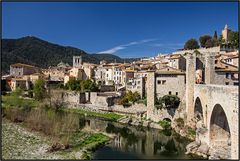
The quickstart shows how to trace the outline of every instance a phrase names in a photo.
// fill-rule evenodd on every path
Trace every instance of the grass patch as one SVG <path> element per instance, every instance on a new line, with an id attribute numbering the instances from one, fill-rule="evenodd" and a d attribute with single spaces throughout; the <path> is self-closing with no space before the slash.
<path id="1" fill-rule="evenodd" d="M 192 136 L 190 137 L 195 137 L 196 135 L 196 131 L 193 129 L 189 127 L 187 129 L 188 135 Z"/>
<path id="2" fill-rule="evenodd" d="M 64 109 L 64 111 L 69 112 L 77 113 L 80 114 L 90 116 L 103 118 L 107 120 L 114 121 L 116 121 L 122 117 L 124 116 L 122 115 L 121 115 L 114 113 L 101 113 L 89 111 L 84 110 L 80 109 Z"/>
<path id="3" fill-rule="evenodd" d="M 170 129 L 171 127 L 171 122 L 166 120 L 163 120 L 159 121 L 160 126 L 164 129 Z"/>
<path id="4" fill-rule="evenodd" d="M 79 148 L 86 148 L 86 150 L 94 151 L 95 149 L 109 141 L 109 137 L 101 133 L 87 133 L 79 131 L 77 132 L 75 132 L 70 138 L 69 142 L 73 147 L 74 149 Z"/>
<path id="5" fill-rule="evenodd" d="M 2 106 L 3 108 L 20 107 L 26 108 L 31 107 L 31 108 L 38 107 L 39 103 L 39 102 L 33 99 L 27 99 L 21 98 L 17 96 L 13 95 L 2 95 Z"/>

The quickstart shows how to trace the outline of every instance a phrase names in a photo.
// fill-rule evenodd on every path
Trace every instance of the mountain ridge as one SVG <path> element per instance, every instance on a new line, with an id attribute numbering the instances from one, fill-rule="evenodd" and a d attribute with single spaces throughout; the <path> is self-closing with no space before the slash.
<path id="1" fill-rule="evenodd" d="M 105 60 L 108 62 L 117 62 L 121 63 L 125 62 L 129 62 L 140 59 L 136 58 L 123 59 L 118 56 L 111 54 L 90 54 L 81 49 L 75 48 L 77 47 L 58 45 L 58 44 L 43 40 L 37 37 L 33 36 L 20 37 L 22 38 L 12 39 L 6 38 L 2 39 L 2 57 L 1 70 L 3 74 L 9 73 L 9 65 L 16 63 L 24 63 L 36 66 L 41 68 L 45 68 L 56 65 L 61 61 L 65 63 L 72 64 L 72 59 L 74 55 L 81 55 L 84 62 L 99 64 L 100 60 Z"/>

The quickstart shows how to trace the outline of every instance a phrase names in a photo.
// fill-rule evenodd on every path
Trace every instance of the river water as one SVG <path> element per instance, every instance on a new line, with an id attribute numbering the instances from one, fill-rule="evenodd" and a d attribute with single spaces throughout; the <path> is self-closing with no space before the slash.
<path id="1" fill-rule="evenodd" d="M 185 154 L 185 147 L 189 142 L 185 139 L 173 131 L 169 130 L 160 131 L 160 130 L 142 127 L 138 127 L 124 124 L 96 119 L 97 118 L 82 118 L 80 122 L 82 122 L 82 128 L 87 129 L 93 129 L 100 132 L 104 132 L 116 135 L 116 137 L 108 144 L 103 147 L 98 149 L 94 154 L 94 159 L 194 159 L 190 156 Z"/>
<path id="2" fill-rule="evenodd" d="M 173 131 L 169 130 L 167 131 L 154 129 L 143 127 L 138 127 L 120 123 L 108 121 L 101 119 L 93 117 L 86 117 L 82 115 L 70 113 L 59 114 L 55 114 L 51 117 L 59 123 L 64 124 L 69 128 L 87 130 L 106 133 L 116 136 L 110 142 L 110 143 L 102 147 L 95 151 L 93 155 L 93 159 L 195 159 L 197 158 L 185 154 L 186 149 L 185 148 L 189 141 L 188 141 Z M 38 126 L 39 122 L 41 122 L 43 127 L 52 122 L 51 119 L 48 123 L 49 118 L 49 114 L 43 110 L 32 110 L 29 112 L 23 112 L 19 110 L 8 110 L 4 112 L 6 113 L 7 118 L 17 120 L 13 117 L 18 117 L 18 120 L 26 121 L 27 123 L 30 119 L 30 124 L 35 123 L 31 119 L 35 120 L 40 118 L 36 125 Z M 52 128 L 43 128 L 45 132 Z M 68 121 L 73 123 L 68 125 Z"/>

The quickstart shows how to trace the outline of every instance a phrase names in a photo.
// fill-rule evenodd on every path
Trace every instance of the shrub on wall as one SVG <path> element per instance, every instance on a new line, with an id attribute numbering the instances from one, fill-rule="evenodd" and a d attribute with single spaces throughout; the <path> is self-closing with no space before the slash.
<path id="1" fill-rule="evenodd" d="M 155 99 L 155 106 L 157 109 L 168 108 L 178 108 L 180 102 L 180 98 L 178 96 L 174 95 L 165 95 L 165 96 L 158 98 Z"/>
<path id="2" fill-rule="evenodd" d="M 119 104 L 124 105 L 131 103 L 134 103 L 141 99 L 141 97 L 139 93 L 138 92 L 134 92 L 134 94 L 132 91 L 128 91 L 125 95 L 119 102 Z"/>

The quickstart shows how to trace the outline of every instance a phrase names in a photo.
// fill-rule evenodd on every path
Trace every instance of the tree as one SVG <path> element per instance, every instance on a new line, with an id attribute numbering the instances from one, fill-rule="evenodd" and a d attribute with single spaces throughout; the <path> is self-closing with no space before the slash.
<path id="1" fill-rule="evenodd" d="M 35 83 L 33 89 L 33 93 L 35 94 L 34 98 L 35 96 L 35 99 L 39 100 L 43 99 L 45 94 L 46 94 L 45 81 L 42 79 L 38 79 Z"/>
<path id="2" fill-rule="evenodd" d="M 216 30 L 214 33 L 213 39 L 214 38 L 216 41 L 218 39 L 217 32 Z"/>
<path id="3" fill-rule="evenodd" d="M 235 31 L 231 31 L 230 33 L 229 31 L 229 38 L 228 36 L 229 42 L 233 48 L 237 49 L 238 47 L 239 49 L 239 35 L 238 31 L 234 32 Z"/>
<path id="4" fill-rule="evenodd" d="M 222 35 L 220 35 L 218 39 L 218 44 L 221 45 L 225 42 L 224 41 Z"/>
<path id="5" fill-rule="evenodd" d="M 199 40 L 202 48 L 203 46 L 203 48 L 206 47 L 206 42 L 211 39 L 213 38 L 209 35 L 204 35 L 200 37 Z"/>
<path id="6" fill-rule="evenodd" d="M 190 49 L 198 49 L 199 47 L 198 41 L 195 39 L 190 39 L 185 43 L 184 48 L 185 50 Z"/>
<path id="7" fill-rule="evenodd" d="M 206 41 L 208 42 L 205 43 L 205 47 L 208 48 L 213 47 L 218 45 L 218 41 L 216 39 L 212 38 Z"/>

